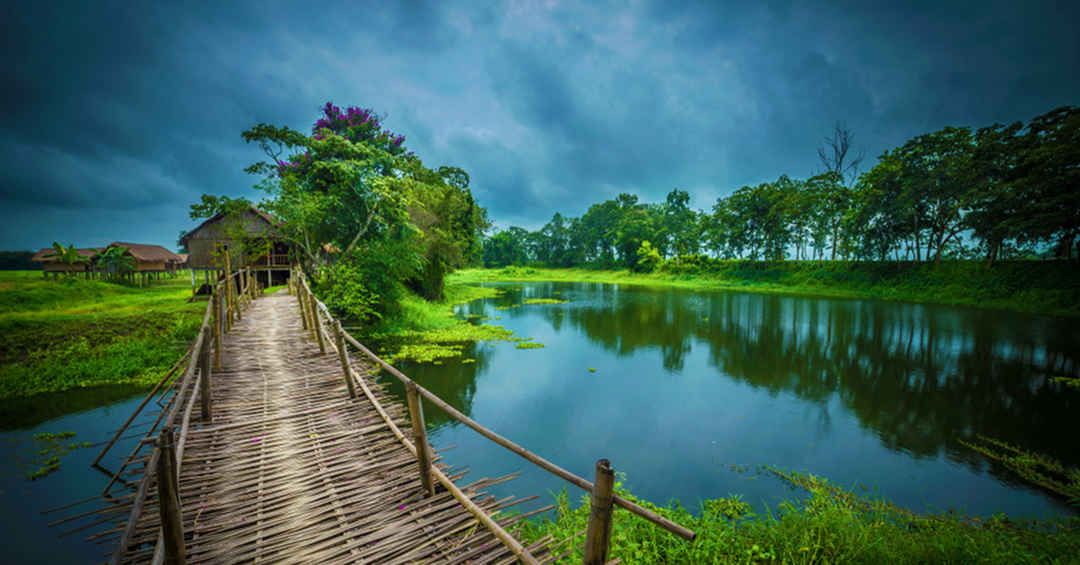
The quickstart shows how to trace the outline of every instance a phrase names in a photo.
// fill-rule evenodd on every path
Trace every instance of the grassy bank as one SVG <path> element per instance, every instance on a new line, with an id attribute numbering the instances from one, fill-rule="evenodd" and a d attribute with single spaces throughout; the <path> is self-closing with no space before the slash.
<path id="1" fill-rule="evenodd" d="M 145 288 L 79 279 L 43 280 L 39 272 L 0 272 L 0 331 L 4 337 L 0 349 L 0 401 L 4 401 L 5 413 L 18 411 L 16 404 L 30 402 L 29 398 L 48 393 L 118 384 L 139 386 L 153 383 L 177 360 L 196 333 L 206 302 L 186 303 L 191 283 L 183 277 L 161 281 Z"/>
<path id="2" fill-rule="evenodd" d="M 375 343 L 377 354 L 391 363 L 402 360 L 439 363 L 439 359 L 460 356 L 464 346 L 471 342 L 487 340 L 508 340 L 512 332 L 499 326 L 477 323 L 482 320 L 464 320 L 454 316 L 454 306 L 483 298 L 494 297 L 499 293 L 496 289 L 457 284 L 447 284 L 443 301 L 429 302 L 415 295 L 409 294 L 401 302 L 401 313 L 360 334 Z"/>
<path id="3" fill-rule="evenodd" d="M 883 501 L 862 496 L 838 488 L 814 476 L 774 471 L 769 472 L 809 493 L 806 498 L 791 500 L 757 515 L 738 496 L 704 501 L 693 513 L 676 502 L 662 508 L 638 499 L 617 483 L 617 493 L 698 533 L 695 542 L 685 541 L 620 509 L 614 512 L 609 559 L 620 558 L 625 565 L 646 564 L 722 563 L 729 564 L 787 563 L 798 564 L 826 563 L 877 564 L 973 563 L 1004 564 L 1080 562 L 1080 518 L 1047 522 L 1016 522 L 999 515 L 985 520 L 947 513 L 928 515 L 915 514 Z M 556 517 L 525 522 L 521 533 L 530 542 L 549 534 L 562 541 L 586 529 L 589 510 L 587 496 L 577 508 L 571 508 L 564 491 L 556 497 Z M 578 549 L 561 563 L 580 563 L 582 550 Z M 573 544 L 580 546 L 583 540 L 580 536 Z"/>
<path id="4" fill-rule="evenodd" d="M 645 274 L 626 271 L 606 271 L 582 269 L 546 269 L 526 267 L 508 267 L 501 269 L 474 269 L 455 272 L 447 280 L 455 284 L 503 281 L 542 281 L 595 282 L 665 286 L 701 290 L 736 290 L 758 292 L 880 299 L 974 306 L 1070 316 L 1080 315 L 1080 268 L 1075 264 L 1045 261 L 1020 261 L 1002 262 L 989 269 L 983 262 L 950 261 L 937 266 L 918 263 L 774 262 L 725 261 L 692 258 L 665 262 L 656 272 Z"/>

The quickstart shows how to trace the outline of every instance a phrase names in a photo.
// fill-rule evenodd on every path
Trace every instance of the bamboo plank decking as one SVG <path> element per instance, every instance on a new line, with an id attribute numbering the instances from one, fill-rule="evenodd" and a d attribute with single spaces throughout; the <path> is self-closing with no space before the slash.
<path id="1" fill-rule="evenodd" d="M 255 299 L 225 337 L 221 369 L 211 371 L 212 421 L 199 422 L 199 409 L 191 410 L 191 425 L 182 450 L 179 488 L 187 563 L 367 563 L 390 564 L 431 563 L 513 563 L 517 558 L 444 489 L 424 499 L 416 457 L 402 445 L 365 395 L 349 400 L 339 358 L 332 349 L 323 354 L 302 325 L 295 296 L 280 292 Z M 151 562 L 160 530 L 156 488 L 152 486 L 129 543 L 121 553 L 120 563 Z M 373 381 L 368 365 L 355 358 L 351 363 L 399 429 L 411 430 L 404 406 Z M 483 489 L 514 476 L 480 480 L 460 488 L 489 515 L 522 500 L 494 500 Z M 133 502 L 127 496 L 102 512 L 113 517 L 100 539 L 117 543 Z M 527 549 L 544 563 L 555 559 L 546 539 Z M 505 528 L 523 517 L 497 515 L 496 521 Z M 199 394 L 194 390 L 176 401 L 190 406 Z M 457 482 L 463 477 L 439 462 L 438 467 Z"/>

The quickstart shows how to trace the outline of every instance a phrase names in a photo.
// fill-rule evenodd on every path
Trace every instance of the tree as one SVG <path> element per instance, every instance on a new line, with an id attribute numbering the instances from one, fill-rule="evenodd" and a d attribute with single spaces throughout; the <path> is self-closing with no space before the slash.
<path id="1" fill-rule="evenodd" d="M 130 255 L 130 249 L 122 246 L 107 247 L 99 257 L 98 261 L 104 267 L 107 275 L 116 280 L 123 278 L 127 274 L 134 272 L 136 265 L 134 258 Z"/>
<path id="2" fill-rule="evenodd" d="M 65 271 L 69 277 L 73 275 L 75 265 L 88 265 L 90 261 L 87 257 L 81 255 L 72 243 L 66 249 L 57 241 L 52 242 L 53 252 L 44 256 L 44 258 L 48 258 L 55 259 L 59 262 L 65 265 Z"/>
<path id="3" fill-rule="evenodd" d="M 849 154 L 854 137 L 850 130 L 837 121 L 832 137 L 824 138 L 824 145 L 818 147 L 818 156 L 827 172 L 835 173 L 842 179 L 847 178 L 849 186 L 857 178 L 859 167 L 865 155 L 861 152 L 856 156 L 849 158 Z"/>
<path id="4" fill-rule="evenodd" d="M 1072 259 L 1077 237 L 1080 233 L 1080 167 L 1080 107 L 1064 106 L 1032 119 L 1021 141 L 1025 150 L 1016 169 L 1016 183 L 1025 206 L 1024 217 L 1015 219 L 1012 224 L 1029 238 L 1056 241 L 1054 252 L 1057 257 Z"/>

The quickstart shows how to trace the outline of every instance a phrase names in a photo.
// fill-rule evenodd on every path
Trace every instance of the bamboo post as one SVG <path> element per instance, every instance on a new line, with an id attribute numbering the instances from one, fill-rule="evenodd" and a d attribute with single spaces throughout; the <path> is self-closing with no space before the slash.
<path id="1" fill-rule="evenodd" d="M 223 297 L 220 292 L 215 291 L 211 298 L 215 300 L 214 311 L 215 315 L 214 320 L 215 327 L 214 336 L 215 343 L 214 352 L 214 368 L 218 370 L 222 369 L 222 361 L 223 333 L 224 328 L 223 311 Z"/>
<path id="2" fill-rule="evenodd" d="M 161 451 L 157 461 L 157 480 L 159 500 L 159 508 L 160 522 L 162 527 L 165 552 L 165 563 L 181 565 L 186 563 L 183 526 L 175 472 L 176 468 L 175 452 L 172 440 L 172 433 L 168 426 L 164 426 L 159 435 L 158 444 Z"/>
<path id="3" fill-rule="evenodd" d="M 309 330 L 309 326 L 307 317 L 307 313 L 304 294 L 298 285 L 296 294 L 297 298 L 302 322 L 303 330 L 307 331 Z"/>
<path id="4" fill-rule="evenodd" d="M 601 459 L 596 462 L 595 478 L 592 490 L 590 512 L 584 550 L 583 565 L 603 565 L 606 561 L 610 536 L 613 505 L 613 495 L 614 473 L 607 459 Z"/>
<path id="5" fill-rule="evenodd" d="M 234 307 L 233 300 L 231 279 L 231 266 L 230 255 L 228 249 L 225 249 L 224 262 L 225 275 L 224 279 L 226 290 L 226 303 L 229 308 Z M 231 309 L 228 315 L 232 316 Z"/>
<path id="6" fill-rule="evenodd" d="M 336 346 L 341 364 L 349 395 L 352 400 L 358 397 L 355 389 L 355 385 L 350 375 L 350 366 L 341 324 L 339 320 L 335 320 L 334 325 Z"/>
<path id="7" fill-rule="evenodd" d="M 426 435 L 426 431 L 421 402 L 416 383 L 410 382 L 407 386 L 407 398 L 410 415 L 414 441 L 422 485 L 425 492 L 431 497 L 435 494 L 431 473 L 431 452 Z"/>
<path id="8" fill-rule="evenodd" d="M 200 387 L 201 407 L 201 418 L 203 422 L 210 422 L 212 418 L 211 411 L 211 392 L 210 347 L 209 336 L 204 333 L 199 354 Z"/>
<path id="9" fill-rule="evenodd" d="M 321 354 L 325 354 L 326 350 L 325 341 L 319 315 L 319 311 L 313 294 L 310 291 L 308 296 L 311 316 L 311 322 L 314 327 L 315 336 L 319 346 Z"/>

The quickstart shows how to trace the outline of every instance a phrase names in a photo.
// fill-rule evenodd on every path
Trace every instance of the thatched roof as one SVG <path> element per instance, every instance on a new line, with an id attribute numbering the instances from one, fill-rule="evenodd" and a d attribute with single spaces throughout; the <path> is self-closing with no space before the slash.
<path id="1" fill-rule="evenodd" d="M 175 261 L 181 264 L 185 263 L 187 262 L 189 258 L 189 254 L 187 253 L 184 253 L 180 254 L 176 254 L 176 258 Z"/>
<path id="2" fill-rule="evenodd" d="M 224 211 L 219 213 L 204 221 L 196 227 L 184 235 L 178 242 L 180 246 L 186 246 L 190 238 L 205 227 L 214 223 L 225 217 Z M 262 219 L 270 227 L 275 228 L 281 223 L 276 218 L 252 205 L 247 209 L 251 212 L 254 213 L 256 217 Z"/>
<path id="3" fill-rule="evenodd" d="M 140 261 L 149 262 L 168 261 L 175 260 L 176 254 L 161 246 L 157 245 L 132 243 L 126 242 L 113 242 L 108 247 L 124 247 L 129 248 L 131 256 Z"/>
<path id="4" fill-rule="evenodd" d="M 47 257 L 56 253 L 53 247 L 48 248 L 43 248 L 32 256 L 31 261 L 42 263 L 49 263 L 57 261 L 56 257 Z M 98 256 L 105 248 L 80 248 L 76 250 L 80 256 L 86 257 L 92 259 Z"/>

